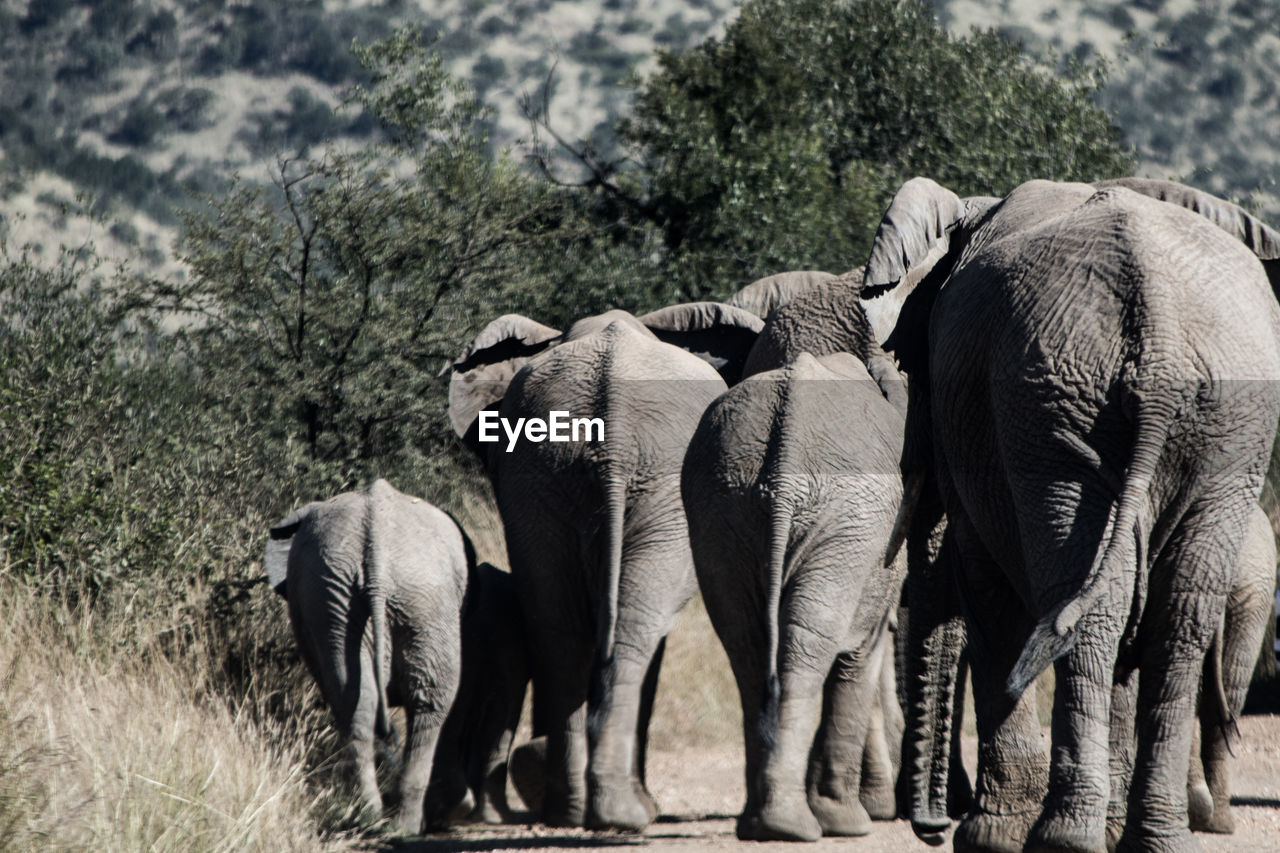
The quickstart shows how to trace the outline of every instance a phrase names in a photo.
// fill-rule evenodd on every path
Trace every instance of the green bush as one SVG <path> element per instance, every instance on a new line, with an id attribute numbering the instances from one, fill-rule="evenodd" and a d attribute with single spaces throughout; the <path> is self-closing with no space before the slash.
<path id="1" fill-rule="evenodd" d="M 840 273 L 862 263 L 878 218 L 892 191 L 909 176 L 928 175 L 962 195 L 1000 195 L 1028 178 L 1093 179 L 1128 173 L 1134 163 L 1106 113 L 1092 100 L 1104 81 L 1102 70 L 1075 66 L 1061 76 L 989 32 L 954 38 L 937 24 L 930 4 L 913 0 L 748 0 L 723 35 L 684 52 L 659 52 L 657 71 L 639 83 L 634 107 L 618 128 L 625 152 L 640 166 L 606 163 L 586 152 L 603 218 L 645 223 L 658 229 L 681 295 L 691 299 L 725 294 L 762 275 L 787 269 L 820 268 Z"/>

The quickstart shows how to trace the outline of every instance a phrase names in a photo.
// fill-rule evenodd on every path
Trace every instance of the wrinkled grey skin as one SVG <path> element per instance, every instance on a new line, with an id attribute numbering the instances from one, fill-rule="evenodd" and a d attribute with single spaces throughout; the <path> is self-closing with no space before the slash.
<path id="1" fill-rule="evenodd" d="M 1239 563 L 1227 602 L 1221 638 L 1216 637 L 1205 659 L 1199 706 L 1198 725 L 1193 731 L 1189 778 L 1187 783 L 1190 827 L 1194 831 L 1228 833 L 1235 831 L 1230 802 L 1230 737 L 1236 736 L 1235 719 L 1243 709 L 1270 610 L 1274 606 L 1276 547 L 1272 526 L 1261 508 L 1255 507 L 1239 557 Z M 1113 699 L 1112 748 L 1119 759 L 1118 768 L 1128 768 L 1134 754 L 1133 715 L 1136 683 L 1119 684 Z M 1109 842 L 1117 839 L 1125 821 L 1123 811 L 1109 815 Z"/>
<path id="2" fill-rule="evenodd" d="M 880 346 L 860 299 L 863 272 L 859 270 L 807 285 L 774 311 L 749 353 L 743 371 L 747 375 L 786 364 L 803 352 L 819 355 L 847 351 L 861 360 L 887 399 L 904 414 L 907 407 L 906 387 L 896 367 Z M 903 517 L 912 531 L 907 554 L 909 572 L 917 581 L 908 589 L 899 627 L 904 638 L 915 637 L 915 646 L 946 649 L 951 665 L 925 670 L 914 659 L 902 662 L 903 684 L 912 683 L 915 695 L 926 694 L 955 707 L 957 723 L 963 704 L 965 630 L 958 609 L 943 610 L 956 601 L 949 572 L 935 568 L 942 556 L 946 524 L 939 497 L 932 482 L 922 482 L 906 495 Z M 952 738 L 950 725 L 938 726 L 929 745 L 910 740 L 902 742 L 897 722 L 886 729 L 887 740 L 881 748 L 874 730 L 868 742 L 871 750 L 885 749 L 893 758 L 892 774 L 898 776 L 899 759 L 928 770 L 935 760 L 949 763 L 944 786 L 931 796 L 943 805 L 941 830 L 945 830 L 951 816 L 963 814 L 969 807 L 973 791 L 960 759 L 960 738 Z M 916 731 L 926 707 L 901 695 L 907 723 Z M 912 773 L 899 777 L 899 801 L 905 804 L 925 793 L 908 785 Z M 884 694 L 880 705 L 891 711 L 885 718 L 896 720 L 890 695 Z"/>
<path id="3" fill-rule="evenodd" d="M 891 770 L 862 784 L 863 757 L 885 657 L 893 654 L 887 623 L 899 600 L 904 562 L 885 557 L 903 495 L 898 469 L 903 421 L 856 356 L 838 352 L 817 358 L 802 352 L 784 367 L 755 374 L 729 390 L 707 409 L 687 452 L 681 484 L 698 578 L 709 616 L 728 654 L 742 700 L 748 799 L 738 823 L 738 836 L 747 839 L 815 840 L 822 835 L 862 835 L 870 831 L 870 817 L 859 794 L 885 818 L 896 814 Z"/>
<path id="4" fill-rule="evenodd" d="M 743 331 L 753 340 L 760 320 L 722 305 L 702 303 L 647 315 L 644 324 L 622 311 L 578 322 L 566 335 L 513 314 L 497 319 L 482 331 L 455 363 L 449 410 L 456 432 L 485 460 L 503 520 L 511 566 L 518 583 L 530 634 L 536 702 L 535 732 L 547 735 L 547 779 L 542 814 L 548 824 L 640 830 L 658 814 L 645 784 L 645 744 L 663 644 L 677 613 L 696 589 L 679 490 L 679 473 L 684 451 L 704 408 L 726 387 L 719 374 L 703 360 L 655 336 L 676 340 L 688 332 L 707 359 L 738 372 L 745 350 L 732 358 L 720 358 L 710 332 L 723 325 L 728 339 Z M 554 409 L 605 420 L 605 440 L 560 443 L 520 441 L 514 449 L 476 442 L 478 417 L 487 408 L 497 408 L 503 418 L 542 417 Z"/>
<path id="5" fill-rule="evenodd" d="M 789 302 L 798 295 L 808 290 L 813 286 L 837 278 L 833 274 L 820 271 L 787 271 L 759 279 L 745 286 L 725 300 L 726 304 L 749 311 L 763 320 L 767 320 L 775 309 Z"/>
<path id="6" fill-rule="evenodd" d="M 1257 255 L 1276 258 L 1280 237 L 1246 215 L 1209 219 L 1201 193 L 1195 211 L 1142 194 L 1153 186 L 1027 183 L 1002 199 L 959 199 L 926 179 L 915 179 L 900 190 L 880 226 L 865 274 L 868 313 L 878 330 L 894 328 L 888 343 L 911 378 L 903 467 L 909 481 L 931 471 L 937 479 L 957 558 L 950 564 L 967 622 L 980 744 L 975 804 L 954 835 L 955 849 L 1103 851 L 1112 781 L 1124 775 L 1108 762 L 1113 680 L 1141 668 L 1136 705 L 1138 739 L 1120 849 L 1178 851 L 1195 849 L 1187 824 L 1187 784 L 1196 684 L 1226 604 L 1243 537 L 1259 493 L 1280 407 L 1280 312 Z M 1051 759 L 1043 750 L 1029 683 L 1052 661 L 1057 671 Z M 935 797 L 912 816 L 919 832 L 943 811 Z M 951 709 L 935 701 L 933 725 Z M 935 778 L 916 783 L 934 792 L 944 787 Z"/>
<path id="7" fill-rule="evenodd" d="M 268 575 L 287 600 L 290 619 L 301 655 L 317 682 L 354 761 L 357 787 L 365 813 L 374 820 L 382 815 L 382 801 L 375 774 L 374 739 L 392 736 L 386 712 L 389 705 L 405 706 L 407 731 L 400 785 L 400 807 L 394 823 L 402 831 L 414 834 L 422 831 L 425 799 L 438 738 L 457 691 L 462 662 L 461 623 L 468 571 L 468 546 L 452 518 L 426 502 L 401 493 L 380 479 L 361 492 L 347 492 L 325 501 L 308 504 L 272 527 L 265 562 Z M 278 582 L 283 568 L 285 579 L 282 589 Z"/>
<path id="8" fill-rule="evenodd" d="M 1227 602 L 1220 650 L 1211 648 L 1203 679 L 1199 716 L 1198 742 L 1193 745 L 1188 793 L 1191 828 L 1196 831 L 1231 834 L 1235 829 L 1230 802 L 1230 750 L 1227 736 L 1243 709 L 1268 620 L 1275 601 L 1276 544 L 1270 521 L 1260 507 L 1255 509 L 1240 556 L 1238 572 Z M 1214 695 L 1219 677 L 1223 690 L 1223 703 Z M 1216 671 L 1214 651 L 1220 651 L 1220 674 Z M 1228 718 L 1222 719 L 1223 704 Z"/>

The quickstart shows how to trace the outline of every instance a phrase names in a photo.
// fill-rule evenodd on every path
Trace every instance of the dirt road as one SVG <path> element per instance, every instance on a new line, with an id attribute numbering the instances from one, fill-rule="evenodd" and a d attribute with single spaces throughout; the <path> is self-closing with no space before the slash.
<path id="1" fill-rule="evenodd" d="M 666 851 L 693 850 L 739 850 L 748 853 L 785 850 L 794 853 L 841 850 L 853 853 L 922 853 L 931 849 L 916 839 L 905 821 L 877 823 L 871 836 L 853 839 L 825 839 L 813 845 L 741 843 L 734 836 L 734 819 L 744 798 L 742 756 L 730 748 L 694 748 L 651 753 L 649 775 L 654 794 L 663 808 L 663 816 L 642 835 L 603 834 L 526 825 L 460 828 L 449 834 L 434 836 L 398 849 L 417 851 L 464 851 L 649 848 Z M 1260 715 L 1241 719 L 1242 743 L 1235 762 L 1234 795 L 1237 830 L 1233 836 L 1198 835 L 1206 853 L 1280 853 L 1280 716 Z M 974 743 L 969 737 L 967 764 L 972 769 Z"/>

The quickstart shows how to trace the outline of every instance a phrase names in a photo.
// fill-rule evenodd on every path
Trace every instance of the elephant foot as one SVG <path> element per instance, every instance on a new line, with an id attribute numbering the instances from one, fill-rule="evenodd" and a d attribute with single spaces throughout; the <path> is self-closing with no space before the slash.
<path id="1" fill-rule="evenodd" d="M 742 841 L 756 841 L 760 840 L 760 823 L 758 813 L 748 813 L 744 811 L 739 816 L 736 823 L 735 832 L 737 838 Z"/>
<path id="2" fill-rule="evenodd" d="M 1115 853 L 1124 830 L 1125 818 L 1121 816 L 1108 815 L 1106 826 L 1106 846 L 1108 853 Z"/>
<path id="3" fill-rule="evenodd" d="M 1220 801 L 1215 799 L 1207 786 L 1202 783 L 1188 788 L 1188 808 L 1190 829 L 1195 832 L 1223 834 L 1233 834 L 1235 828 L 1234 817 L 1229 801 L 1225 797 Z"/>
<path id="4" fill-rule="evenodd" d="M 850 797 L 845 800 L 840 800 L 819 796 L 812 796 L 808 804 L 821 829 L 824 836 L 861 836 L 869 834 L 872 828 L 870 815 L 858 797 Z"/>
<path id="5" fill-rule="evenodd" d="M 986 811 L 968 815 L 957 827 L 953 836 L 953 850 L 957 853 L 979 853 L 1021 853 L 1038 812 L 1026 812 L 1007 814 L 993 814 Z"/>
<path id="6" fill-rule="evenodd" d="M 548 827 L 582 827 L 586 825 L 586 810 L 584 799 L 580 794 L 558 791 L 548 786 L 542 805 L 542 820 Z"/>
<path id="7" fill-rule="evenodd" d="M 1077 822 L 1070 821 L 1061 815 L 1045 816 L 1033 826 L 1029 835 L 1025 849 L 1029 853 L 1106 853 L 1107 847 L 1105 823 L 1092 829 Z"/>
<path id="8" fill-rule="evenodd" d="M 634 780 L 634 791 L 636 796 L 640 801 L 644 807 L 649 819 L 650 823 L 657 819 L 660 814 L 660 809 L 655 799 L 652 795 L 639 780 Z"/>
<path id="9" fill-rule="evenodd" d="M 546 737 L 541 737 L 524 744 L 513 750 L 508 763 L 508 774 L 514 788 L 528 810 L 534 814 L 540 814 L 543 810 L 543 804 L 546 794 L 547 769 L 546 764 Z"/>
<path id="10" fill-rule="evenodd" d="M 823 828 L 803 798 L 793 797 L 782 800 L 775 800 L 766 803 L 759 813 L 758 822 L 755 838 L 762 841 L 786 841 L 809 842 L 819 840 L 823 834 Z"/>
<path id="11" fill-rule="evenodd" d="M 484 794 L 471 810 L 467 818 L 471 823 L 481 823 L 493 825 L 506 823 L 504 811 L 497 805 L 493 797 Z"/>
<path id="12" fill-rule="evenodd" d="M 590 786 L 591 791 L 584 825 L 591 829 L 609 829 L 627 832 L 639 832 L 645 829 L 652 820 L 650 808 L 657 809 L 650 796 L 640 797 L 636 789 L 640 787 L 627 780 L 614 784 L 593 780 Z"/>
<path id="13" fill-rule="evenodd" d="M 1190 827 L 1193 831 L 1205 831 L 1204 827 L 1211 822 L 1214 810 L 1214 804 L 1211 792 L 1204 783 L 1189 785 L 1187 790 L 1188 802 L 1188 812 Z"/>
<path id="14" fill-rule="evenodd" d="M 422 814 L 421 809 L 406 809 L 402 807 L 397 813 L 392 823 L 392 829 L 397 834 L 407 836 L 416 836 L 422 833 Z"/>
<path id="15" fill-rule="evenodd" d="M 585 814 L 582 808 L 565 807 L 555 808 L 545 805 L 542 814 L 542 821 L 546 826 L 556 828 L 578 828 L 585 826 Z"/>
<path id="16" fill-rule="evenodd" d="M 1202 849 L 1200 843 L 1184 825 L 1179 827 L 1169 827 L 1167 831 L 1155 832 L 1147 832 L 1139 828 L 1126 831 L 1121 837 L 1117 847 L 1117 853 L 1201 853 Z"/>
<path id="17" fill-rule="evenodd" d="M 468 820 L 473 811 L 478 808 L 474 796 L 469 789 L 464 789 L 463 795 L 445 817 L 445 823 L 455 823 Z"/>
<path id="18" fill-rule="evenodd" d="M 1233 834 L 1235 830 L 1234 814 L 1229 802 L 1225 803 L 1215 803 L 1212 815 L 1209 821 L 1203 827 L 1190 827 L 1196 831 L 1218 834 Z"/>
<path id="19" fill-rule="evenodd" d="M 871 819 L 883 821 L 896 819 L 898 815 L 897 800 L 892 785 L 873 785 L 869 787 L 864 784 L 859 793 L 859 801 Z"/>

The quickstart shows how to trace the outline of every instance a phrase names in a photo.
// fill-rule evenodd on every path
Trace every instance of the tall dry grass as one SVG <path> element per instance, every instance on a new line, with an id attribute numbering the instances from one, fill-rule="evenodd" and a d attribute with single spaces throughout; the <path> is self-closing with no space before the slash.
<path id="1" fill-rule="evenodd" d="M 137 626 L 113 625 L 90 611 L 73 612 L 5 581 L 0 592 L 0 849 L 206 851 L 339 849 L 350 846 L 350 836 L 320 834 L 319 827 L 349 805 L 309 775 L 309 754 L 328 748 L 301 725 L 279 723 L 242 705 L 237 711 L 215 689 L 211 676 L 217 651 L 199 645 L 162 654 L 119 639 Z"/>

